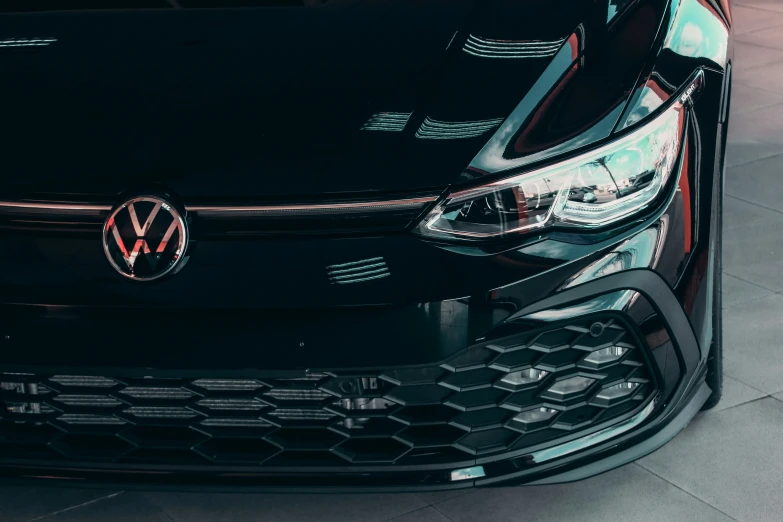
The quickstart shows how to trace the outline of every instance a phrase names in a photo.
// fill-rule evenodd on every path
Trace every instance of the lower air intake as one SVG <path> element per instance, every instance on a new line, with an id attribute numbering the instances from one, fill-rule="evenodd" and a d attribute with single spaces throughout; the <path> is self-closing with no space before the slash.
<path id="1" fill-rule="evenodd" d="M 640 341 L 618 317 L 595 318 L 523 333 L 470 347 L 438 365 L 350 373 L 330 372 L 303 374 L 293 378 L 195 378 L 183 379 L 107 376 L 0 373 L 0 460 L 7 462 L 99 462 L 120 464 L 181 465 L 281 467 L 346 467 L 369 464 L 390 466 L 461 463 L 532 447 L 546 447 L 627 419 L 645 407 L 656 393 L 655 377 Z"/>

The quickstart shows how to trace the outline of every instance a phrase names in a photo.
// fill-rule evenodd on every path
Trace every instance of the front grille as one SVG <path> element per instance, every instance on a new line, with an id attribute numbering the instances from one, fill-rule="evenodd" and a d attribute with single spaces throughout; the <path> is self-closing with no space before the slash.
<path id="1" fill-rule="evenodd" d="M 511 451 L 556 444 L 629 417 L 650 401 L 656 390 L 654 374 L 637 339 L 618 317 L 602 317 L 497 339 L 465 349 L 440 365 L 353 373 L 336 372 L 310 373 L 294 378 L 191 378 L 187 379 L 0 373 L 0 459 L 11 461 L 86 461 L 106 463 L 280 467 L 326 467 L 377 464 L 394 466 L 457 463 Z"/>

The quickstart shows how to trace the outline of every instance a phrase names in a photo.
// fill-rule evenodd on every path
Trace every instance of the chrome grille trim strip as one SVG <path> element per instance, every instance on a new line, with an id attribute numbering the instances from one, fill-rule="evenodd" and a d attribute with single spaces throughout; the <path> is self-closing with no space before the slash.
<path id="1" fill-rule="evenodd" d="M 82 204 L 74 203 L 56 203 L 16 201 L 0 201 L 0 211 L 5 210 L 15 210 L 19 211 L 28 210 L 32 212 L 52 211 L 46 213 L 67 212 L 108 212 L 113 208 L 109 205 Z"/>
<path id="2" fill-rule="evenodd" d="M 399 210 L 415 210 L 435 201 L 437 196 L 380 201 L 366 201 L 346 203 L 320 204 L 304 205 L 306 204 L 246 206 L 232 205 L 226 206 L 192 205 L 186 206 L 186 210 L 204 216 L 216 217 L 249 214 L 270 215 L 277 214 L 289 216 L 335 213 L 381 212 Z M 0 213 L 9 212 L 23 214 L 87 214 L 111 211 L 112 205 L 69 203 L 31 202 L 25 201 L 0 201 Z"/>
<path id="3" fill-rule="evenodd" d="M 321 204 L 307 205 L 281 205 L 259 206 L 189 206 L 186 210 L 203 215 L 217 216 L 222 215 L 255 214 L 307 215 L 333 213 L 379 212 L 397 210 L 405 210 L 421 208 L 437 199 L 436 196 L 418 198 L 382 201 L 372 201 L 349 203 Z"/>

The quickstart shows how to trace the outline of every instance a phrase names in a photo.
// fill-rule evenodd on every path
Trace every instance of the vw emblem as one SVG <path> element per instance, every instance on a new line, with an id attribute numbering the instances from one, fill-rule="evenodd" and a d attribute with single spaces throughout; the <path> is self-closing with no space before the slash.
<path id="1" fill-rule="evenodd" d="M 103 245 L 106 256 L 115 270 L 127 278 L 138 281 L 152 281 L 174 272 L 183 266 L 188 242 L 188 231 L 186 223 L 182 216 L 173 205 L 160 197 L 146 195 L 134 197 L 123 202 L 112 210 L 105 222 L 103 230 Z"/>

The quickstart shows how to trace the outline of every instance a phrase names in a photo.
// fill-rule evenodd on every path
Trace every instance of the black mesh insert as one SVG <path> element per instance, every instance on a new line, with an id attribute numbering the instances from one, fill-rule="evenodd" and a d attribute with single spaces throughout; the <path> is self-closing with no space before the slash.
<path id="1" fill-rule="evenodd" d="M 7 460 L 143 464 L 284 467 L 327 467 L 361 465 L 414 465 L 455 463 L 557 441 L 608 421 L 624 418 L 643 406 L 655 392 L 655 379 L 635 335 L 616 318 L 602 317 L 512 336 L 467 348 L 439 366 L 344 373 L 324 371 L 295 378 L 126 378 L 113 376 L 0 373 L 0 458 Z"/>

